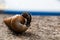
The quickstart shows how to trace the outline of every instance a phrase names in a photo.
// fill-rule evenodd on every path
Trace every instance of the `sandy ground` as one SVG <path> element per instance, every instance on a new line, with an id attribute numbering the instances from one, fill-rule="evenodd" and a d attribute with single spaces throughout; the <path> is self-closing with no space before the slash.
<path id="1" fill-rule="evenodd" d="M 3 23 L 3 18 L 9 17 L 14 15 L 12 15 L 0 14 L 0 40 L 60 40 L 60 16 L 32 16 L 32 20 L 31 25 L 27 31 L 25 33 L 19 34 L 18 35 L 10 31 L 7 26 Z"/>

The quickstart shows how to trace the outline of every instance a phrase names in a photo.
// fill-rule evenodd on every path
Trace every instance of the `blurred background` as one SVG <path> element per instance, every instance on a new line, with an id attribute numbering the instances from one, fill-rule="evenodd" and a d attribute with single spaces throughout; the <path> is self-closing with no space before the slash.
<path id="1" fill-rule="evenodd" d="M 35 13 L 35 14 L 38 14 L 38 15 L 42 13 L 45 13 L 46 14 L 46 12 L 49 12 L 50 13 L 50 12 L 54 12 L 54 13 L 56 12 L 59 13 L 60 12 L 60 1 L 59 0 L 26 0 L 26 1 L 25 0 L 0 0 L 0 10 L 3 10 L 6 11 L 6 12 L 9 11 L 9 12 L 14 12 L 15 11 L 15 14 L 16 12 L 21 12 L 22 11 L 38 12 L 38 13 Z M 40 13 L 39 12 L 40 12 Z M 34 14 L 34 13 L 33 14 Z M 51 13 L 52 14 L 52 13 Z"/>

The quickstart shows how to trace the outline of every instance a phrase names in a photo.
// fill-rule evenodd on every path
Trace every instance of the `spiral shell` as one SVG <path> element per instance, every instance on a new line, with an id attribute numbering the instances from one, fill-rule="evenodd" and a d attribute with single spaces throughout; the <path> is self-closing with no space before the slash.
<path id="1" fill-rule="evenodd" d="M 4 19 L 4 22 L 5 24 L 16 32 L 25 32 L 28 28 L 25 24 L 25 18 L 23 16 L 19 15 L 15 15 L 15 16 L 7 18 Z"/>

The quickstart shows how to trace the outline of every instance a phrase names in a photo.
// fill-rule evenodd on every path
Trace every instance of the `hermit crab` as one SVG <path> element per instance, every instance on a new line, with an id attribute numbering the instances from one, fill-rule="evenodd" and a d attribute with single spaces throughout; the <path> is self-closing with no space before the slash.
<path id="1" fill-rule="evenodd" d="M 32 18 L 30 13 L 26 12 L 24 12 L 20 15 L 15 15 L 11 17 L 5 18 L 3 20 L 4 23 L 11 29 L 15 32 L 20 33 L 24 32 L 29 28 L 31 21 Z"/>

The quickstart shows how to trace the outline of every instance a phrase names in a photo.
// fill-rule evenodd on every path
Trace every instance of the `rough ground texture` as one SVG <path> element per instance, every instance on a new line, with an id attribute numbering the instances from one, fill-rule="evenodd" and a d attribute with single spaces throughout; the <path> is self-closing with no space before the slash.
<path id="1" fill-rule="evenodd" d="M 14 15 L 12 15 L 0 14 L 0 40 L 60 40 L 60 16 L 32 16 L 32 20 L 31 25 L 25 33 L 20 34 L 16 34 L 10 31 L 7 26 L 3 23 L 3 18 L 9 17 Z"/>

